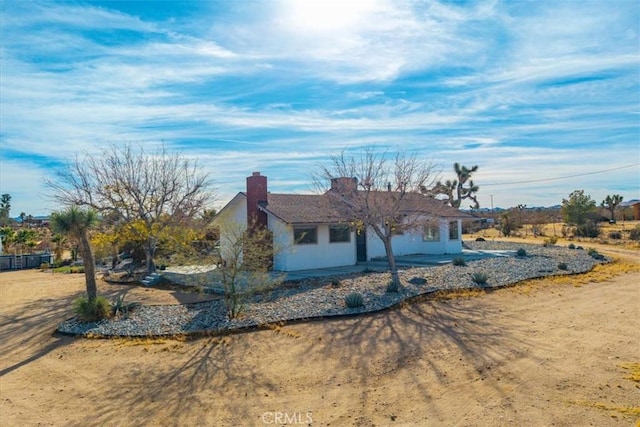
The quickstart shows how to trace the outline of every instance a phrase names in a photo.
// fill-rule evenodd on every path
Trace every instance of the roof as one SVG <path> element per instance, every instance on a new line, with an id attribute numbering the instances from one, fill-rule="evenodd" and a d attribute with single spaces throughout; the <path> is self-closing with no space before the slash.
<path id="1" fill-rule="evenodd" d="M 260 208 L 266 212 L 289 224 L 337 223 L 350 222 L 354 219 L 353 209 L 344 209 L 349 199 L 329 190 L 326 194 L 318 195 L 280 194 L 269 193 L 267 203 Z M 405 193 L 400 203 L 400 211 L 404 214 L 417 214 L 450 219 L 474 219 L 475 217 L 452 207 L 440 200 L 416 193 Z M 374 203 L 383 206 L 395 203 L 400 193 L 383 191 L 381 192 L 370 192 L 369 197 Z"/>

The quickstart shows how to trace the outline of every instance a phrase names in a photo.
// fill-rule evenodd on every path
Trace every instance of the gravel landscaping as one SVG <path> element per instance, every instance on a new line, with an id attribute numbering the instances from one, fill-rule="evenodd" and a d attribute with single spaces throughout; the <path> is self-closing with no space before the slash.
<path id="1" fill-rule="evenodd" d="M 57 330 L 62 333 L 75 335 L 140 337 L 191 334 L 212 334 L 244 329 L 277 322 L 324 317 L 353 315 L 387 309 L 415 296 L 448 290 L 478 288 L 497 288 L 515 284 L 526 279 L 561 274 L 575 274 L 590 271 L 596 264 L 607 262 L 607 259 L 595 259 L 584 250 L 562 247 L 487 241 L 464 243 L 470 250 L 507 251 L 504 256 L 495 257 L 467 262 L 466 266 L 456 266 L 449 264 L 435 267 L 413 268 L 399 271 L 402 285 L 398 292 L 385 292 L 391 276 L 387 273 L 371 273 L 300 281 L 295 283 L 287 283 L 266 295 L 258 295 L 247 304 L 241 319 L 227 320 L 223 299 L 191 304 L 140 306 L 127 315 L 95 323 L 82 324 L 74 318 L 67 320 L 59 325 Z M 356 292 L 361 293 L 365 304 L 359 308 L 347 308 L 344 302 L 344 296 Z M 479 285 L 472 281 L 473 273 L 484 273 L 487 277 L 487 284 Z M 526 249 L 526 256 L 517 256 L 516 251 L 520 248 Z M 566 264 L 566 269 L 558 268 L 559 264 Z"/>

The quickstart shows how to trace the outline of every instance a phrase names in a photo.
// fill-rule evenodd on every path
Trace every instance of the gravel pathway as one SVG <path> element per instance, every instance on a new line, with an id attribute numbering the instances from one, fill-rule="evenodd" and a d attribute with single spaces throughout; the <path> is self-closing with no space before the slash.
<path id="1" fill-rule="evenodd" d="M 492 250 L 509 251 L 506 256 L 469 261 L 466 266 L 456 266 L 449 264 L 435 267 L 415 268 L 399 271 L 402 285 L 400 292 L 387 293 L 386 287 L 390 280 L 390 273 L 374 273 L 300 281 L 296 283 L 288 283 L 267 295 L 258 296 L 248 303 L 241 319 L 228 320 L 222 299 L 198 303 L 179 305 L 150 305 L 138 307 L 129 314 L 96 323 L 80 323 L 74 318 L 62 322 L 57 329 L 61 333 L 78 335 L 142 337 L 190 334 L 212 334 L 243 329 L 276 322 L 323 317 L 351 315 L 377 311 L 394 306 L 406 299 L 443 290 L 504 287 L 526 279 L 559 274 L 572 274 L 590 271 L 597 264 L 608 261 L 604 259 L 596 259 L 583 250 L 572 250 L 565 247 L 487 241 L 483 242 L 464 242 L 472 250 Z M 364 298 L 364 306 L 359 308 L 346 308 L 343 297 L 354 292 L 360 292 Z M 486 273 L 488 282 L 481 286 L 473 282 L 471 275 L 478 272 Z M 528 254 L 523 257 L 515 256 L 517 248 L 524 248 Z M 567 270 L 558 269 L 560 263 L 566 263 Z M 339 280 L 339 286 L 331 285 L 334 280 Z"/>

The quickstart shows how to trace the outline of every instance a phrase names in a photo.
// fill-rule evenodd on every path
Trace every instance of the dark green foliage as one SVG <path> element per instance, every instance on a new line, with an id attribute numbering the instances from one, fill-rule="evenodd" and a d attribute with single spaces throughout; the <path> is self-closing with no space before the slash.
<path id="1" fill-rule="evenodd" d="M 473 282 L 480 285 L 484 285 L 487 283 L 488 279 L 488 275 L 482 272 L 476 272 L 471 275 L 471 277 Z"/>
<path id="2" fill-rule="evenodd" d="M 596 212 L 596 203 L 589 195 L 585 195 L 583 190 L 576 190 L 570 194 L 569 199 L 563 199 L 561 210 L 566 223 L 580 227 L 587 223 L 589 221 L 593 222 L 595 220 Z M 581 235 L 585 237 L 591 237 L 580 234 L 576 231 L 576 235 Z"/>
<path id="3" fill-rule="evenodd" d="M 576 227 L 575 235 L 580 237 L 584 237 L 595 238 L 599 236 L 599 228 L 598 224 L 594 221 L 587 221 L 582 224 Z"/>
<path id="4" fill-rule="evenodd" d="M 386 287 L 386 291 L 387 293 L 391 293 L 398 292 L 399 290 L 399 288 L 396 282 L 392 281 L 388 283 Z"/>
<path id="5" fill-rule="evenodd" d="M 112 310 L 111 305 L 105 297 L 99 296 L 94 299 L 90 299 L 86 297 L 81 297 L 75 300 L 73 304 L 73 309 L 78 319 L 82 322 L 95 322 L 110 317 Z"/>
<path id="6" fill-rule="evenodd" d="M 568 249 L 576 249 L 576 246 L 572 243 L 571 243 L 568 245 Z"/>
<path id="7" fill-rule="evenodd" d="M 334 288 L 338 288 L 340 287 L 341 283 L 338 279 L 333 279 L 331 282 L 331 286 Z"/>
<path id="8" fill-rule="evenodd" d="M 559 270 L 567 270 L 568 268 L 567 264 L 563 262 L 562 262 L 557 265 L 557 266 Z"/>
<path id="9" fill-rule="evenodd" d="M 363 305 L 364 300 L 362 294 L 358 293 L 353 293 L 349 294 L 344 297 L 344 301 L 347 307 L 350 308 L 355 308 L 362 307 Z"/>
<path id="10" fill-rule="evenodd" d="M 454 258 L 453 257 L 452 264 L 455 266 L 466 266 L 466 262 L 464 258 L 465 257 L 458 256 Z"/>
<path id="11" fill-rule="evenodd" d="M 516 253 L 517 256 L 519 257 L 523 257 L 527 256 L 527 253 L 525 249 L 523 248 L 519 248 Z"/>
<path id="12" fill-rule="evenodd" d="M 587 252 L 591 257 L 597 260 L 603 260 L 605 259 L 604 255 L 600 254 L 597 250 L 593 248 L 589 248 Z"/>

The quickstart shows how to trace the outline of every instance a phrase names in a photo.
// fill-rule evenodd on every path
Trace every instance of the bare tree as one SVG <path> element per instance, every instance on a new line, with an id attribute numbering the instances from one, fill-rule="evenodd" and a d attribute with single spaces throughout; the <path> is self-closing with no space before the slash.
<path id="1" fill-rule="evenodd" d="M 54 179 L 47 179 L 45 183 L 50 190 L 54 200 L 66 206 L 86 206 L 94 209 L 104 217 L 112 218 L 120 224 L 127 224 L 139 234 L 139 238 L 143 240 L 147 271 L 152 273 L 155 269 L 154 258 L 158 244 L 158 235 L 163 228 L 190 221 L 206 208 L 212 199 L 208 174 L 202 172 L 197 161 L 182 157 L 179 153 L 171 154 L 166 151 L 164 146 L 152 153 L 147 153 L 141 145 L 134 147 L 131 143 L 120 147 L 113 145 L 96 155 L 86 154 L 82 157 L 78 156 L 64 168 L 57 172 Z"/>
<path id="2" fill-rule="evenodd" d="M 320 167 L 314 175 L 315 185 L 319 188 L 325 188 L 328 181 L 344 180 L 347 185 L 338 186 L 326 193 L 335 202 L 335 207 L 344 211 L 345 216 L 349 217 L 357 227 L 371 229 L 384 245 L 393 282 L 397 287 L 400 283 L 392 246 L 392 237 L 396 234 L 416 227 L 419 221 L 426 221 L 415 208 L 416 204 L 426 201 L 438 205 L 439 201 L 420 194 L 421 189 L 433 187 L 437 180 L 437 170 L 432 162 L 419 159 L 416 154 L 377 152 L 372 148 L 366 148 L 361 155 L 348 156 L 343 150 L 340 154 L 331 156 L 329 163 Z"/>

